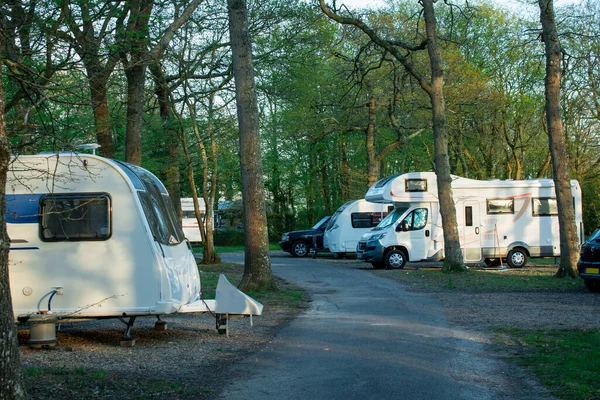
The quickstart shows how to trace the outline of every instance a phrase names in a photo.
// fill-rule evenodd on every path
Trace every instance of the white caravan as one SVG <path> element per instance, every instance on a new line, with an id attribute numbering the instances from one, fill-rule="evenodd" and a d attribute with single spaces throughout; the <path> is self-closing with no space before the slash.
<path id="1" fill-rule="evenodd" d="M 324 233 L 323 244 L 324 248 L 328 251 L 339 257 L 343 257 L 348 252 L 355 252 L 358 242 L 362 235 L 374 227 L 387 215 L 388 211 L 392 208 L 391 204 L 376 204 L 362 199 L 345 203 L 334 213 L 329 222 Z"/>
<path id="2" fill-rule="evenodd" d="M 483 260 L 489 265 L 499 265 L 500 258 L 505 259 L 510 267 L 517 268 L 525 265 L 529 257 L 555 257 L 560 255 L 560 248 L 558 214 L 553 181 L 549 179 L 515 180 L 475 180 L 452 176 L 452 191 L 456 208 L 458 228 L 465 263 L 477 263 Z M 418 172 L 394 176 L 380 180 L 370 188 L 365 197 L 368 201 L 380 203 L 394 202 L 394 210 L 375 228 L 361 238 L 357 248 L 357 257 L 371 263 L 374 267 L 403 268 L 407 261 L 440 260 L 444 258 L 444 244 L 441 217 L 439 211 L 438 190 L 435 172 Z M 572 180 L 571 184 L 579 241 L 581 245 L 583 233 L 581 189 L 577 181 Z"/>
<path id="3" fill-rule="evenodd" d="M 18 156 L 12 159 L 6 185 L 7 226 L 10 239 L 9 276 L 15 319 L 33 325 L 52 321 L 50 330 L 54 332 L 54 323 L 100 318 L 117 317 L 128 321 L 124 339 L 130 340 L 129 332 L 137 316 L 195 312 L 212 312 L 217 314 L 217 327 L 222 334 L 225 316 L 262 314 L 262 305 L 236 289 L 221 277 L 215 300 L 202 300 L 201 285 L 197 265 L 177 219 L 174 207 L 163 184 L 151 173 L 137 166 L 92 155 L 70 153 Z"/>
<path id="4" fill-rule="evenodd" d="M 193 201 L 193 198 L 181 198 L 182 216 L 182 226 L 185 237 L 191 242 L 202 242 L 201 236 L 197 219 L 196 218 Z M 206 207 L 203 198 L 199 197 L 198 200 L 201 217 L 204 219 L 206 211 Z"/>

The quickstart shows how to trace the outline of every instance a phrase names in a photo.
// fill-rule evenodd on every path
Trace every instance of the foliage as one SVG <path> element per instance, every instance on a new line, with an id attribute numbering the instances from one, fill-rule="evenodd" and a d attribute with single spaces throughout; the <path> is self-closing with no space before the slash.
<path id="1" fill-rule="evenodd" d="M 236 229 L 222 229 L 215 231 L 214 241 L 215 239 L 215 246 L 243 246 L 245 242 L 245 235 L 244 231 Z"/>

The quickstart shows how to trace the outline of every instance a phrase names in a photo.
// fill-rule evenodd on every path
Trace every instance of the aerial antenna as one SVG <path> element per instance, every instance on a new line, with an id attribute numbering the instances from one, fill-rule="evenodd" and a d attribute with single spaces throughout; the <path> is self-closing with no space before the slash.
<path id="1" fill-rule="evenodd" d="M 84 150 L 92 150 L 92 154 L 95 155 L 96 155 L 96 149 L 100 148 L 102 146 L 96 143 L 92 143 L 90 144 L 82 144 L 75 146 L 76 148 Z"/>

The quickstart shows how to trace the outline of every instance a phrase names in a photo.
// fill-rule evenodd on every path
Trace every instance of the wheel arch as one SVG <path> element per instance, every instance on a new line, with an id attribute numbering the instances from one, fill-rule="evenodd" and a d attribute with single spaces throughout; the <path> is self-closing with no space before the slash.
<path id="1" fill-rule="evenodd" d="M 532 256 L 531 255 L 530 247 L 527 243 L 520 241 L 516 241 L 507 246 L 507 255 L 511 251 L 515 249 L 519 248 L 523 249 L 528 257 Z"/>
<path id="2" fill-rule="evenodd" d="M 396 246 L 391 246 L 385 249 L 385 251 L 383 255 L 384 259 L 387 254 L 388 253 L 393 250 L 399 250 L 403 252 L 406 257 L 406 262 L 410 261 L 410 255 L 407 247 L 400 245 L 394 245 Z"/>

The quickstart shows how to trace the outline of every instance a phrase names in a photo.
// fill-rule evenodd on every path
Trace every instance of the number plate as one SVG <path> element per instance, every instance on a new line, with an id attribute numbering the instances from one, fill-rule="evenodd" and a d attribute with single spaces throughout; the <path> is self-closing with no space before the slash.
<path id="1" fill-rule="evenodd" d="M 589 274 L 599 274 L 599 268 L 586 268 L 586 273 Z"/>

